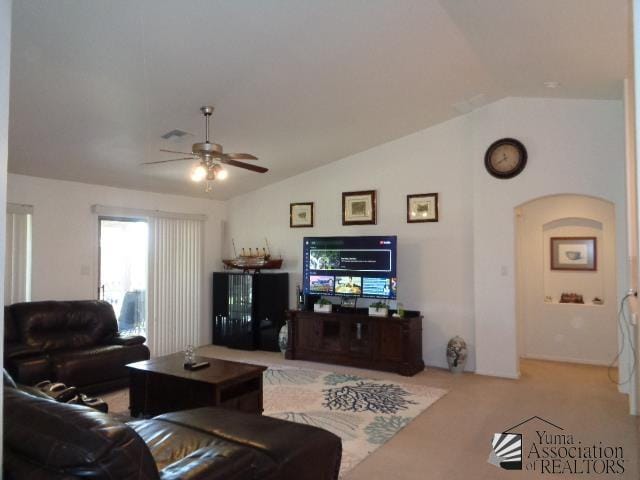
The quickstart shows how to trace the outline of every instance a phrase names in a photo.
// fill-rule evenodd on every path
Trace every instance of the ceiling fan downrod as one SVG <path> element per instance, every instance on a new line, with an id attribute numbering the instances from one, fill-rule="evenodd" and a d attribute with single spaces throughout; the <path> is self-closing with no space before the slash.
<path id="1" fill-rule="evenodd" d="M 204 106 L 200 109 L 201 111 L 205 117 L 206 126 L 205 139 L 205 143 L 209 143 L 210 118 L 214 110 L 214 106 Z"/>

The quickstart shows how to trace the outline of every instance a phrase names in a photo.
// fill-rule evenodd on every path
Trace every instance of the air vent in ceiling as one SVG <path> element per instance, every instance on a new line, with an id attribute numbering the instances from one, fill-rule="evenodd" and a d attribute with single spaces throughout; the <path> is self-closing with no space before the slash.
<path id="1" fill-rule="evenodd" d="M 191 133 L 177 129 L 168 132 L 162 135 L 162 138 L 168 140 L 174 139 L 178 139 L 184 136 L 189 135 L 193 135 Z"/>

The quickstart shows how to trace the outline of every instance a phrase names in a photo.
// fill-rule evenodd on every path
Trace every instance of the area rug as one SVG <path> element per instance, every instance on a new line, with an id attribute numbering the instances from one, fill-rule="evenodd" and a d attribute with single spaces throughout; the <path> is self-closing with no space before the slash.
<path id="1" fill-rule="evenodd" d="M 264 374 L 264 414 L 281 419 L 317 426 L 332 432 L 342 438 L 343 454 L 340 472 L 342 476 L 392 437 L 432 404 L 446 394 L 446 390 L 414 384 L 398 384 L 383 380 L 373 380 L 362 377 L 325 371 L 278 366 L 270 367 Z"/>
<path id="2" fill-rule="evenodd" d="M 420 385 L 395 383 L 384 380 L 375 380 L 353 375 L 278 365 L 271 365 L 264 373 L 264 415 L 323 428 L 342 438 L 343 452 L 340 474 L 342 476 L 378 448 L 389 440 L 423 411 L 446 394 L 446 390 Z M 117 415 L 127 414 L 128 404 L 128 391 L 124 390 L 105 395 L 105 400 L 109 403 L 111 412 Z"/>

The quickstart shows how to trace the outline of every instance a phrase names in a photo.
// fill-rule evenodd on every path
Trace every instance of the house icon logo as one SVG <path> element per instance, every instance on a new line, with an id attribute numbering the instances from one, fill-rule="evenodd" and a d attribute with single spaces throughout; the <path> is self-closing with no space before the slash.
<path id="1" fill-rule="evenodd" d="M 523 434 L 515 432 L 509 432 L 533 420 L 539 420 L 559 430 L 564 430 L 563 428 L 537 416 L 533 416 L 507 429 L 501 433 L 494 433 L 491 444 L 492 448 L 487 462 L 495 466 L 508 470 L 523 470 L 523 465 L 522 461 L 523 453 Z"/>
<path id="2" fill-rule="evenodd" d="M 495 433 L 492 442 L 492 450 L 488 462 L 496 466 L 509 470 L 522 470 L 522 435 L 518 433 Z"/>

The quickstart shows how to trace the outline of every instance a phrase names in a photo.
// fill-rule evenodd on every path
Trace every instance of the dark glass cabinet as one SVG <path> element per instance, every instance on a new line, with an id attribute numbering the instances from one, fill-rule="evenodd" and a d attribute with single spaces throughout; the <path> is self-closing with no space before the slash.
<path id="1" fill-rule="evenodd" d="M 252 274 L 237 272 L 215 272 L 213 276 L 213 343 L 217 345 L 223 345 L 235 348 L 251 350 L 256 349 L 278 351 L 278 332 L 285 323 L 289 300 L 289 282 L 287 273 L 262 273 Z"/>

